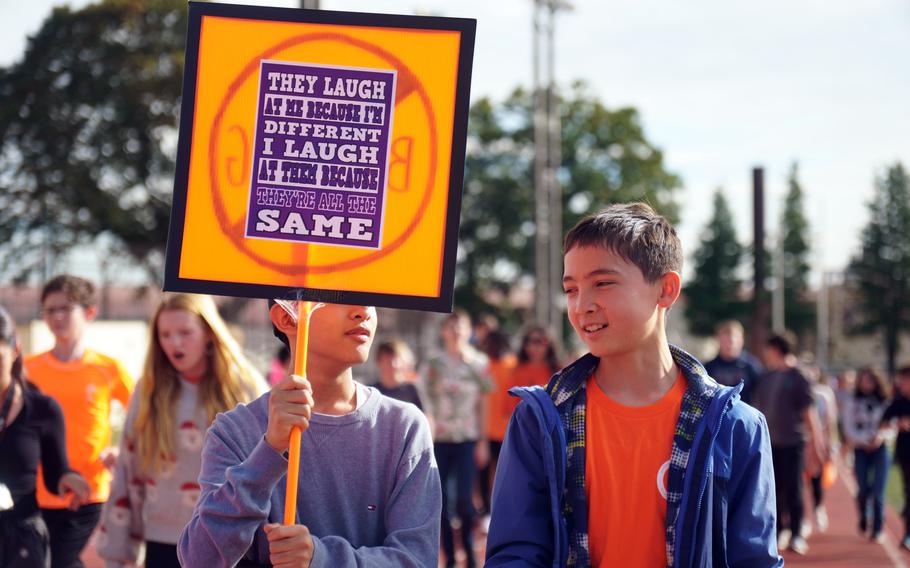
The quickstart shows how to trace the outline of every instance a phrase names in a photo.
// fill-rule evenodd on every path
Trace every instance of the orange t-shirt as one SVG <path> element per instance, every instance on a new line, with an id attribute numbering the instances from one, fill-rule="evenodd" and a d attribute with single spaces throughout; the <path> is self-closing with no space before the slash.
<path id="1" fill-rule="evenodd" d="M 665 530 L 667 481 L 673 438 L 686 386 L 685 378 L 680 374 L 672 388 L 658 401 L 645 407 L 631 407 L 622 405 L 609 398 L 597 385 L 592 376 L 587 384 L 586 433 L 586 489 L 589 507 L 588 520 L 589 546 L 592 566 L 663 567 L 667 565 Z"/>
<path id="2" fill-rule="evenodd" d="M 515 357 L 510 355 L 498 360 L 491 360 L 488 369 L 488 374 L 492 377 L 494 384 L 494 389 L 486 394 L 488 400 L 486 433 L 489 440 L 499 442 L 503 441 L 511 413 L 508 407 L 510 396 L 507 391 L 511 386 L 511 375 L 516 363 Z"/>
<path id="3" fill-rule="evenodd" d="M 547 364 L 523 363 L 515 365 L 514 358 L 509 366 L 501 368 L 502 377 L 493 374 L 496 384 L 496 389 L 490 393 L 488 407 L 488 425 L 487 434 L 490 440 L 500 442 L 504 439 L 509 420 L 520 400 L 508 394 L 508 390 L 513 387 L 541 385 L 546 385 L 553 373 Z M 493 373 L 493 363 L 490 367 Z"/>
<path id="4" fill-rule="evenodd" d="M 70 467 L 85 477 L 91 488 L 90 503 L 104 502 L 108 497 L 111 474 L 104 466 L 100 458 L 101 451 L 110 445 L 112 432 L 110 423 L 111 401 L 118 400 L 126 409 L 133 386 L 133 380 L 124 368 L 117 360 L 87 349 L 79 361 L 60 362 L 49 351 L 26 358 L 25 365 L 29 380 L 36 384 L 43 393 L 53 398 L 60 404 L 64 416 L 67 451 Z M 51 493 L 46 489 L 39 470 L 37 489 L 38 502 L 41 508 L 58 509 L 67 507 L 67 501 Z"/>

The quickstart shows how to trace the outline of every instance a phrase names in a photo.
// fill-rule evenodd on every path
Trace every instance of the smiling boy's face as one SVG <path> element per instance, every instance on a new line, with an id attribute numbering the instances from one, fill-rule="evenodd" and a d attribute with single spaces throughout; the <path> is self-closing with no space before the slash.
<path id="1" fill-rule="evenodd" d="M 609 357 L 635 351 L 656 333 L 663 333 L 659 315 L 661 307 L 669 308 L 679 293 L 667 295 L 667 275 L 653 283 L 648 283 L 639 267 L 606 248 L 591 245 L 571 248 L 564 256 L 564 276 L 563 285 L 567 303 L 568 317 L 574 330 L 594 356 Z"/>

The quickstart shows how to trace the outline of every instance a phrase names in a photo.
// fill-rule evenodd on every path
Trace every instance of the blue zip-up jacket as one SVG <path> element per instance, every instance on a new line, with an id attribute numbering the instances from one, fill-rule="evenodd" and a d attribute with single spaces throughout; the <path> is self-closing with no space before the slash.
<path id="1" fill-rule="evenodd" d="M 668 484 L 666 530 L 667 565 L 674 568 L 696 566 L 772 567 L 784 565 L 777 551 L 775 490 L 768 429 L 763 414 L 739 400 L 742 386 L 722 387 L 709 377 L 700 363 L 688 353 L 671 345 L 674 360 L 688 383 L 674 437 Z M 585 480 L 585 383 L 600 361 L 590 353 L 556 374 L 546 387 L 515 388 L 509 392 L 522 399 L 511 419 L 499 460 L 492 501 L 492 516 L 488 538 L 486 566 L 538 566 L 542 567 L 589 566 Z"/>

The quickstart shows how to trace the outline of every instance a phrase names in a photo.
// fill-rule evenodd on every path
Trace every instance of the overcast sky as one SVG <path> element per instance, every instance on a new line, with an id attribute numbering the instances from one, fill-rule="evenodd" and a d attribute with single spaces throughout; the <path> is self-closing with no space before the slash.
<path id="1" fill-rule="evenodd" d="M 876 175 L 899 159 L 910 168 L 910 3 L 905 0 L 768 0 L 748 3 L 717 0 L 573 0 L 574 11 L 559 16 L 557 34 L 557 79 L 563 85 L 584 78 L 609 107 L 634 106 L 640 111 L 648 139 L 664 151 L 667 167 L 683 178 L 681 235 L 688 254 L 694 250 L 698 236 L 711 213 L 710 200 L 715 187 L 723 187 L 736 216 L 741 242 L 751 241 L 751 168 L 765 166 L 768 230 L 775 232 L 791 162 L 798 161 L 814 243 L 816 269 L 840 270 L 856 249 Z M 531 84 L 531 0 L 321 0 L 324 9 L 469 17 L 479 20 L 471 96 L 502 98 L 516 86 Z M 0 0 L 0 65 L 8 65 L 22 56 L 27 35 L 36 32 L 55 0 Z M 248 3 L 296 6 L 294 1 L 259 1 Z M 82 7 L 88 2 L 77 0 L 69 4 Z"/>

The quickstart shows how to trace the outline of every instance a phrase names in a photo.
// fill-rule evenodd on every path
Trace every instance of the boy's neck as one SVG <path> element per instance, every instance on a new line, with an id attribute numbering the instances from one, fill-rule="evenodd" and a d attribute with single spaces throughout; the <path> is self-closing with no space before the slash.
<path id="1" fill-rule="evenodd" d="M 650 405 L 660 400 L 675 385 L 679 372 L 674 362 L 667 341 L 663 340 L 652 346 L 643 346 L 639 349 L 623 354 L 602 358 L 594 373 L 595 382 L 602 392 L 620 405 L 636 407 Z"/>
<path id="2" fill-rule="evenodd" d="M 307 378 L 312 386 L 314 402 L 313 412 L 328 415 L 344 415 L 356 410 L 356 386 L 353 379 L 353 374 L 350 366 L 319 365 L 315 362 L 308 362 L 307 369 Z"/>
<path id="3" fill-rule="evenodd" d="M 52 354 L 58 361 L 67 362 L 78 360 L 83 357 L 85 350 L 84 341 L 81 338 L 73 340 L 65 340 L 57 339 L 56 343 L 52 350 Z"/>

